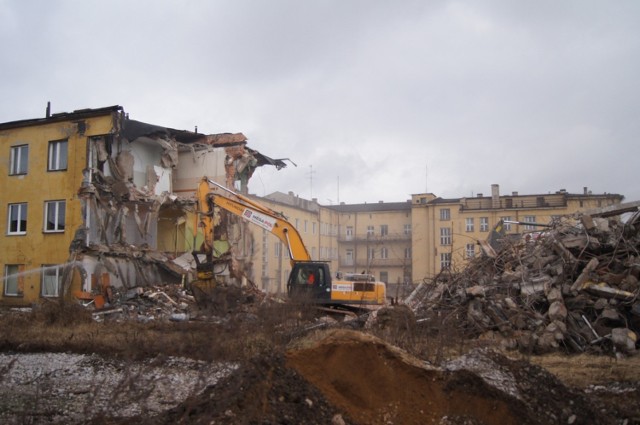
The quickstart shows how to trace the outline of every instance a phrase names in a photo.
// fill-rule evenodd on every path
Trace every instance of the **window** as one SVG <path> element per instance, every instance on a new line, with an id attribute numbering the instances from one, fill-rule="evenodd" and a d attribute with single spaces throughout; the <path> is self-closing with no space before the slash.
<path id="1" fill-rule="evenodd" d="M 524 218 L 524 222 L 531 223 L 535 223 L 536 221 L 536 217 L 534 216 L 525 216 Z M 536 228 L 536 226 L 530 225 L 525 225 L 525 230 L 535 230 Z"/>
<path id="2" fill-rule="evenodd" d="M 448 208 L 442 208 L 444 209 L 440 209 L 440 220 L 446 221 L 450 220 L 450 209 Z"/>
<path id="3" fill-rule="evenodd" d="M 475 244 L 471 243 L 467 244 L 466 245 L 466 257 L 470 259 L 475 257 Z"/>
<path id="4" fill-rule="evenodd" d="M 411 233 L 412 229 L 411 224 L 405 224 L 404 227 L 404 234 L 407 235 L 411 235 Z"/>
<path id="5" fill-rule="evenodd" d="M 297 217 L 295 220 L 295 227 L 298 231 L 299 229 L 299 220 Z"/>
<path id="6" fill-rule="evenodd" d="M 354 253 L 353 249 L 347 249 L 345 253 L 345 265 L 349 266 L 352 265 L 353 265 L 354 261 L 353 262 L 354 257 Z"/>
<path id="7" fill-rule="evenodd" d="M 502 218 L 500 219 L 503 220 L 504 226 L 505 231 L 511 231 L 511 223 L 506 223 L 506 221 L 511 221 L 511 217 L 509 216 L 500 217 Z"/>
<path id="8" fill-rule="evenodd" d="M 367 248 L 367 258 L 370 259 L 374 259 L 375 257 L 375 252 L 374 248 Z"/>
<path id="9" fill-rule="evenodd" d="M 27 174 L 28 168 L 28 145 L 17 146 L 11 147 L 10 156 L 10 168 L 9 175 L 18 175 Z"/>
<path id="10" fill-rule="evenodd" d="M 22 235 L 26 234 L 27 226 L 27 203 L 21 203 L 19 204 L 9 204 L 8 219 L 8 235 Z"/>
<path id="11" fill-rule="evenodd" d="M 451 245 L 452 241 L 451 234 L 451 229 L 447 227 L 442 227 L 444 228 L 440 228 L 440 244 L 443 245 Z"/>
<path id="12" fill-rule="evenodd" d="M 353 226 L 347 226 L 346 229 L 346 240 L 352 240 L 353 238 Z"/>
<path id="13" fill-rule="evenodd" d="M 311 254 L 312 260 L 317 260 L 317 258 L 316 247 L 312 247 L 312 251 Z"/>
<path id="14" fill-rule="evenodd" d="M 59 295 L 59 291 L 62 283 L 62 273 L 63 269 L 61 266 L 53 265 L 43 265 L 42 270 L 43 270 L 42 275 L 41 296 L 46 297 L 54 297 Z"/>
<path id="15" fill-rule="evenodd" d="M 65 219 L 66 205 L 65 201 L 46 201 L 45 204 L 45 221 L 44 232 L 63 232 L 65 228 Z"/>
<path id="16" fill-rule="evenodd" d="M 383 283 L 388 283 L 388 272 L 386 271 L 381 271 L 380 274 L 380 281 L 385 282 Z"/>
<path id="17" fill-rule="evenodd" d="M 480 217 L 480 231 L 483 232 L 488 232 L 489 230 L 489 218 L 487 217 Z"/>
<path id="18" fill-rule="evenodd" d="M 451 262 L 451 253 L 441 253 L 440 256 L 440 264 L 441 270 L 445 270 L 450 268 Z"/>
<path id="19" fill-rule="evenodd" d="M 281 254 L 282 247 L 282 243 L 280 242 L 276 242 L 274 245 L 274 257 L 276 258 L 280 258 Z"/>
<path id="20" fill-rule="evenodd" d="M 312 222 L 312 234 L 315 235 L 316 233 L 316 222 Z"/>
<path id="21" fill-rule="evenodd" d="M 49 148 L 48 169 L 49 171 L 66 170 L 67 168 L 67 147 L 68 143 L 67 140 L 62 140 L 60 141 L 53 141 L 49 142 Z"/>
<path id="22" fill-rule="evenodd" d="M 369 225 L 368 227 L 367 225 L 367 236 L 369 237 L 374 235 L 374 226 Z"/>
<path id="23" fill-rule="evenodd" d="M 380 258 L 384 259 L 388 259 L 388 249 L 386 247 L 382 247 L 381 250 L 380 254 Z"/>
<path id="24" fill-rule="evenodd" d="M 474 218 L 467 218 L 465 219 L 466 225 L 466 231 L 469 232 L 473 232 L 474 230 Z"/>
<path id="25" fill-rule="evenodd" d="M 306 220 L 304 220 L 304 233 L 307 233 L 308 231 L 308 221 Z"/>
<path id="26" fill-rule="evenodd" d="M 380 226 L 380 234 L 381 236 L 385 236 L 388 235 L 388 225 L 385 224 Z"/>
<path id="27" fill-rule="evenodd" d="M 406 259 L 410 259 L 412 256 L 412 249 L 408 247 L 404 249 L 404 258 Z"/>
<path id="28" fill-rule="evenodd" d="M 23 280 L 23 275 L 21 274 L 24 270 L 24 265 L 20 264 L 8 264 L 5 266 L 4 287 L 4 296 L 23 296 L 23 289 L 24 285 Z"/>

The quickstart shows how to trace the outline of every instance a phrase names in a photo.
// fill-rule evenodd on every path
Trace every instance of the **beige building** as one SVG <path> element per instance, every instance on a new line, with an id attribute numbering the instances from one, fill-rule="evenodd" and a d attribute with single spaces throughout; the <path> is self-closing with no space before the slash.
<path id="1" fill-rule="evenodd" d="M 378 279 L 392 285 L 411 283 L 411 201 L 399 203 L 388 203 L 322 206 L 314 199 L 310 201 L 298 197 L 291 192 L 287 194 L 276 192 L 265 197 L 254 197 L 257 201 L 282 214 L 297 228 L 313 260 L 329 262 L 332 272 L 358 273 L 365 272 L 373 275 Z M 262 290 L 283 294 L 286 290 L 286 280 L 291 269 L 285 246 L 272 233 L 252 225 L 253 243 L 252 255 L 253 273 L 252 279 Z"/>
<path id="2" fill-rule="evenodd" d="M 412 248 L 415 260 L 413 266 L 413 282 L 419 282 L 426 277 L 433 277 L 444 270 L 460 270 L 468 260 L 479 254 L 478 240 L 486 240 L 489 233 L 499 220 L 514 221 L 533 224 L 508 224 L 505 226 L 508 233 L 538 232 L 542 228 L 534 224 L 548 224 L 560 216 L 592 208 L 597 208 L 620 203 L 624 196 L 616 194 L 593 194 L 585 187 L 582 194 L 571 194 L 563 189 L 552 194 L 520 195 L 516 192 L 506 195 L 499 195 L 499 185 L 495 184 L 491 188 L 491 197 L 480 194 L 472 198 L 443 199 L 431 194 L 416 194 L 412 196 Z"/>

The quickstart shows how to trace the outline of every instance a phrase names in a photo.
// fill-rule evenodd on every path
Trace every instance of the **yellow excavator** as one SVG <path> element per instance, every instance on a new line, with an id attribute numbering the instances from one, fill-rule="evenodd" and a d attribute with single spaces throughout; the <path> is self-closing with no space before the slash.
<path id="1" fill-rule="evenodd" d="M 287 282 L 287 292 L 290 298 L 312 303 L 317 305 L 343 308 L 349 310 L 383 306 L 386 302 L 386 284 L 375 280 L 371 274 L 337 274 L 333 277 L 327 262 L 313 261 L 297 229 L 281 214 L 247 197 L 237 193 L 203 176 L 196 192 L 199 221 L 205 233 L 205 240 L 200 251 L 193 254 L 197 264 L 198 279 L 215 285 L 215 269 L 216 261 L 213 254 L 214 208 L 220 208 L 242 218 L 246 221 L 269 231 L 280 239 L 287 249 L 290 258 L 292 269 Z M 205 257 L 204 261 L 197 259 L 203 253 Z"/>

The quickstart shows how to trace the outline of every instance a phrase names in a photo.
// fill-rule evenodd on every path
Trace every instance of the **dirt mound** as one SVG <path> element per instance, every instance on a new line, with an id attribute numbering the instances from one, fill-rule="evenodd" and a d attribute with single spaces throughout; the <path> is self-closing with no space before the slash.
<path id="1" fill-rule="evenodd" d="M 290 351 L 287 356 L 289 364 L 324 393 L 328 400 L 357 423 L 366 424 L 412 424 L 435 423 L 458 424 L 536 424 L 559 423 L 607 423 L 589 404 L 583 395 L 571 391 L 542 369 L 524 362 L 518 363 L 497 354 L 477 352 L 448 365 L 444 369 L 436 368 L 418 360 L 374 337 L 357 332 L 341 330 L 329 333 L 326 337 L 306 347 Z M 567 408 L 567 400 L 573 400 L 572 404 Z"/>
<path id="2" fill-rule="evenodd" d="M 336 409 L 327 402 L 322 393 L 294 371 L 286 366 L 284 356 L 280 354 L 271 354 L 257 358 L 243 365 L 227 378 L 222 380 L 199 395 L 188 400 L 158 417 L 153 418 L 146 423 L 161 424 L 280 424 L 330 424 L 337 413 Z"/>

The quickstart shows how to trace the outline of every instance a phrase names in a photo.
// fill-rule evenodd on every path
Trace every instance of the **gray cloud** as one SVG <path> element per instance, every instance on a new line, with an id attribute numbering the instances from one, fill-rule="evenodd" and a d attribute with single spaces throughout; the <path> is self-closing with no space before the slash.
<path id="1" fill-rule="evenodd" d="M 545 193 L 563 188 L 580 193 L 585 185 L 595 192 L 616 192 L 636 201 L 640 195 L 631 175 L 637 157 L 640 33 L 637 23 L 640 4 L 631 0 L 608 3 L 595 1 L 489 2 L 455 1 L 329 1 L 317 2 L 281 1 L 108 1 L 98 2 L 1 0 L 0 40 L 3 44 L 0 122 L 42 116 L 48 99 L 56 112 L 120 104 L 136 119 L 157 124 L 212 133 L 242 131 L 248 136 L 251 146 L 273 157 L 291 157 L 299 166 L 278 171 L 261 169 L 251 187 L 254 192 L 291 191 L 326 202 L 349 202 L 401 201 L 425 189 L 447 198 L 488 192 L 491 183 L 499 183 L 503 192 Z"/>

